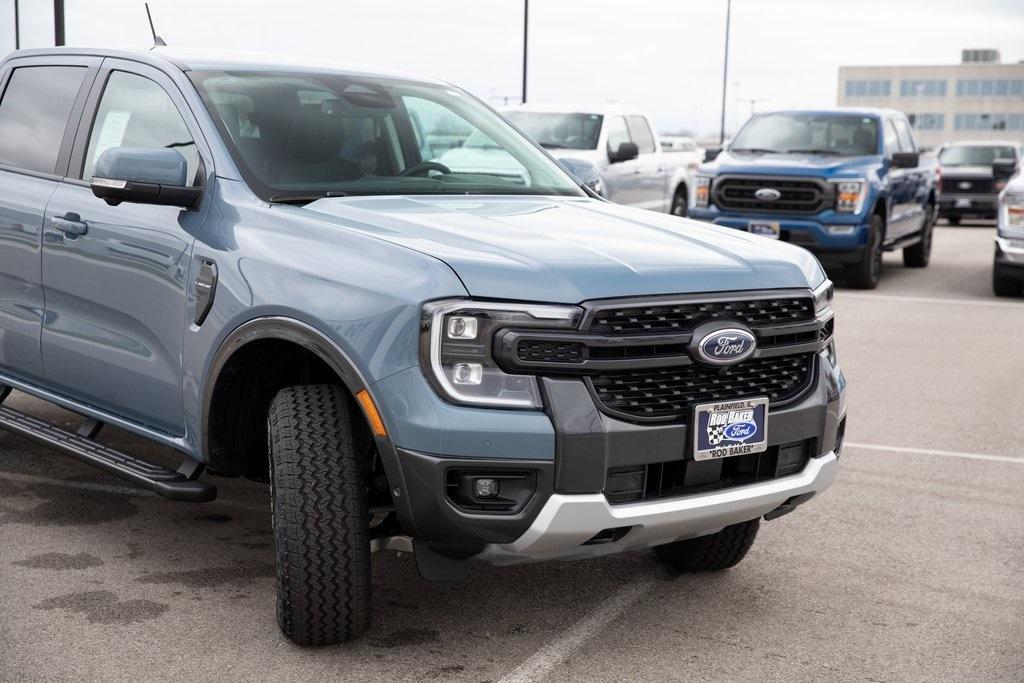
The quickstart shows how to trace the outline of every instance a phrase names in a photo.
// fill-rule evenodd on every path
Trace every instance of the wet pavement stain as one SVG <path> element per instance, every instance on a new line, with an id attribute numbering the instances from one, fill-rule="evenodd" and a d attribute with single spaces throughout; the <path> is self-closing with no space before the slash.
<path id="1" fill-rule="evenodd" d="M 178 571 L 149 573 L 141 575 L 134 580 L 138 583 L 147 584 L 176 584 L 195 589 L 211 588 L 229 585 L 245 585 L 261 578 L 272 578 L 276 576 L 275 566 L 271 564 L 260 564 L 256 565 L 240 565 Z"/>
<path id="2" fill-rule="evenodd" d="M 90 623 L 110 625 L 126 625 L 157 618 L 170 609 L 167 604 L 141 599 L 121 600 L 112 591 L 99 590 L 73 593 L 47 599 L 32 607 L 41 610 L 53 610 L 58 609 L 83 615 Z"/>
<path id="3" fill-rule="evenodd" d="M 14 562 L 13 565 L 36 569 L 67 570 L 78 570 L 101 566 L 105 563 L 102 559 L 86 553 L 71 554 L 63 553 L 46 553 L 33 556 L 25 560 Z"/>
<path id="4" fill-rule="evenodd" d="M 19 497 L 27 495 L 42 499 L 40 503 L 25 510 L 6 505 L 0 506 L 0 525 L 13 524 L 25 524 L 44 527 L 63 526 L 95 525 L 129 518 L 138 514 L 139 510 L 127 496 L 106 492 L 82 490 L 69 491 L 65 486 L 41 483 L 23 485 L 18 493 Z"/>
<path id="5" fill-rule="evenodd" d="M 389 648 L 416 645 L 420 645 L 431 642 L 437 641 L 439 637 L 439 631 L 431 629 L 404 628 L 406 629 L 400 629 L 389 634 L 383 635 L 369 636 L 368 641 L 371 646 Z"/>

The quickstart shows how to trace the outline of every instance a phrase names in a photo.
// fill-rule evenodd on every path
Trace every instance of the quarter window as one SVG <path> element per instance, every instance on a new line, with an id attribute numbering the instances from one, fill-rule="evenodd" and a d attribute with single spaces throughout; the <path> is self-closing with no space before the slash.
<path id="1" fill-rule="evenodd" d="M 192 185 L 197 173 L 199 158 L 195 143 L 176 106 L 162 87 L 150 79 L 129 72 L 113 71 L 108 80 L 91 131 L 82 177 L 87 180 L 92 178 L 96 160 L 105 150 L 123 147 L 175 149 L 183 155 L 187 163 L 187 184 Z"/>
<path id="2" fill-rule="evenodd" d="M 631 138 L 637 144 L 639 154 L 653 153 L 655 150 L 655 144 L 653 135 L 645 117 L 636 115 L 627 117 L 627 127 Z"/>
<path id="3" fill-rule="evenodd" d="M 53 174 L 56 170 L 56 162 L 71 110 L 87 71 L 86 67 L 64 66 L 17 67 L 13 72 L 0 105 L 0 163 L 22 169 Z"/>

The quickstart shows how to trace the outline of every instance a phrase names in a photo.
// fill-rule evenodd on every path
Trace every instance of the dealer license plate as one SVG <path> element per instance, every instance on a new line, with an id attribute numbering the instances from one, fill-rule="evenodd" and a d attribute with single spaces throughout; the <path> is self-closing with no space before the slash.
<path id="1" fill-rule="evenodd" d="M 957 198 L 955 201 L 955 208 L 970 208 L 973 201 L 969 198 Z"/>
<path id="2" fill-rule="evenodd" d="M 768 404 L 768 397 L 700 404 L 695 406 L 692 423 L 694 427 L 693 446 L 693 459 L 698 461 L 722 458 L 765 451 L 767 447 L 767 435 L 766 431 Z"/>
<path id="3" fill-rule="evenodd" d="M 780 224 L 776 222 L 752 221 L 748 223 L 748 231 L 753 234 L 775 239 L 780 239 Z"/>

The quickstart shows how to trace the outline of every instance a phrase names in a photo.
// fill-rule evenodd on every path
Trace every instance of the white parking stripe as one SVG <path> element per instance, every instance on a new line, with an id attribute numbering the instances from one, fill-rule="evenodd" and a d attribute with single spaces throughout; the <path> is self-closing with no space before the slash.
<path id="1" fill-rule="evenodd" d="M 999 462 L 1005 462 L 1024 465 L 1024 457 L 952 451 L 885 445 L 848 442 L 844 444 L 844 448 L 849 447 L 857 449 L 926 455 Z"/>
<path id="2" fill-rule="evenodd" d="M 605 600 L 599 607 L 557 639 L 544 646 L 514 670 L 502 678 L 498 683 L 524 683 L 541 680 L 545 677 L 576 650 L 618 617 L 653 588 L 655 581 L 651 579 L 642 579 L 626 586 Z"/>
<path id="3" fill-rule="evenodd" d="M 996 301 L 961 298 L 946 298 L 924 297 L 846 292 L 841 292 L 836 295 L 838 300 L 848 299 L 863 300 L 873 300 L 903 302 L 924 303 L 944 305 L 968 305 L 974 307 L 987 307 L 1014 308 L 1024 312 L 1024 303 L 1009 301 Z"/>

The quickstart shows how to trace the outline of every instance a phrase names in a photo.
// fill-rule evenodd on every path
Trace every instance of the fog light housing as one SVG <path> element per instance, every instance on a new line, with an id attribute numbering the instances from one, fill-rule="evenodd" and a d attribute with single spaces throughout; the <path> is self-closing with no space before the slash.
<path id="1" fill-rule="evenodd" d="M 830 235 L 845 236 L 853 235 L 859 226 L 853 225 L 840 225 L 825 225 L 826 230 Z"/>
<path id="2" fill-rule="evenodd" d="M 457 507 L 466 511 L 497 513 L 515 513 L 523 509 L 537 490 L 537 472 L 532 470 L 493 470 L 475 469 L 449 469 L 445 476 L 446 498 Z"/>
<path id="3" fill-rule="evenodd" d="M 477 478 L 473 484 L 473 497 L 480 499 L 492 499 L 498 496 L 500 490 L 500 486 L 498 480 L 493 478 Z"/>

